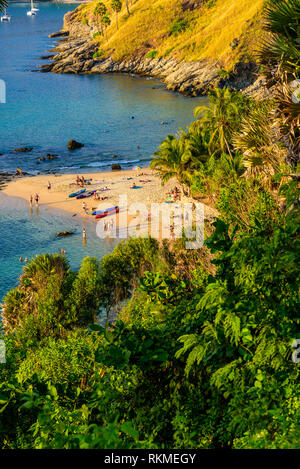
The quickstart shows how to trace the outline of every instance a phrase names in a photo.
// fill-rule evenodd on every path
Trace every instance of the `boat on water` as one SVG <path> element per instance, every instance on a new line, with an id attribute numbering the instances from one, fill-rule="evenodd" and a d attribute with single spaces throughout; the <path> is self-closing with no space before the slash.
<path id="1" fill-rule="evenodd" d="M 105 211 L 102 213 L 96 215 L 95 218 L 96 219 L 100 219 L 105 217 L 109 215 L 111 215 L 115 213 L 119 213 L 119 207 L 116 208 L 111 210 Z"/>
<path id="2" fill-rule="evenodd" d="M 10 22 L 11 20 L 11 16 L 7 15 L 7 11 L 5 7 L 4 11 L 4 15 L 1 16 L 1 22 Z"/>
<path id="3" fill-rule="evenodd" d="M 85 191 L 86 193 L 86 188 L 83 189 L 78 191 L 70 194 L 69 195 L 69 196 L 67 197 L 72 198 L 84 193 Z"/>
<path id="4" fill-rule="evenodd" d="M 40 9 L 38 9 L 34 7 L 34 3 L 33 0 L 31 0 L 31 10 L 27 11 L 27 16 L 35 16 L 39 10 Z"/>

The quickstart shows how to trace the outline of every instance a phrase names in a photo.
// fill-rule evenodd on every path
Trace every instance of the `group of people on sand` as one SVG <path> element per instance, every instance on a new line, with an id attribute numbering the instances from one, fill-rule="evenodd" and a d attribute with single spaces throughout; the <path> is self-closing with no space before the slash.
<path id="1" fill-rule="evenodd" d="M 104 200 L 108 199 L 108 196 L 101 196 L 95 192 L 94 195 L 94 199 L 97 200 Z"/>
<path id="2" fill-rule="evenodd" d="M 86 184 L 86 180 L 85 180 L 84 176 L 80 177 L 81 176 L 77 175 L 76 180 L 76 185 L 82 187 Z"/>
<path id="3" fill-rule="evenodd" d="M 35 202 L 37 206 L 39 203 L 40 198 L 38 194 L 36 193 L 34 197 L 31 194 L 30 199 L 30 206 L 32 207 L 33 203 L 33 199 Z"/>
<path id="4" fill-rule="evenodd" d="M 168 195 L 173 198 L 174 202 L 178 200 L 179 202 L 181 198 L 180 193 L 180 191 L 176 185 L 175 188 L 169 192 L 168 192 L 167 196 Z"/>

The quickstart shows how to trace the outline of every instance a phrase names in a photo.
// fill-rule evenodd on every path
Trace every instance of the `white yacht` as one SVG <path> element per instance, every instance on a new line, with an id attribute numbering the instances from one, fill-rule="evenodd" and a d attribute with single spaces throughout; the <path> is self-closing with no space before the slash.
<path id="1" fill-rule="evenodd" d="M 27 16 L 34 16 L 38 13 L 36 12 L 40 10 L 36 8 L 34 8 L 34 5 L 33 0 L 31 0 L 31 10 L 27 11 Z"/>
<path id="2" fill-rule="evenodd" d="M 4 15 L 1 16 L 1 22 L 9 22 L 11 20 L 11 16 L 7 15 L 7 12 L 5 7 L 4 11 Z"/>

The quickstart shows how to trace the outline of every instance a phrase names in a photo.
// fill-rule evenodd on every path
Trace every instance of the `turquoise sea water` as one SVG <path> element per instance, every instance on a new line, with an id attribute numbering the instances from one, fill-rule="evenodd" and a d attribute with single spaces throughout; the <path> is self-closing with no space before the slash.
<path id="1" fill-rule="evenodd" d="M 0 136 L 1 170 L 14 170 L 19 166 L 23 171 L 40 172 L 77 172 L 80 168 L 83 172 L 108 169 L 112 162 L 111 155 L 116 154 L 120 158 L 113 160 L 128 169 L 135 164 L 147 165 L 153 153 L 163 138 L 169 133 L 174 133 L 181 126 L 185 126 L 192 121 L 194 107 L 199 104 L 201 98 L 188 98 L 166 90 L 160 82 L 155 80 L 118 74 L 98 75 L 68 75 L 33 73 L 43 62 L 38 57 L 48 54 L 49 49 L 55 44 L 55 40 L 47 38 L 49 34 L 61 29 L 65 12 L 74 9 L 76 5 L 51 3 L 37 4 L 41 11 L 34 17 L 27 17 L 28 4 L 12 4 L 8 10 L 12 18 L 11 23 L 0 23 L 0 79 L 5 80 L 7 88 L 7 104 L 0 104 L 0 119 L 1 123 Z M 72 138 L 81 141 L 86 147 L 71 154 L 66 148 L 68 140 Z M 37 163 L 37 158 L 47 153 L 55 153 L 60 157 L 56 160 Z M 19 155 L 12 151 L 20 145 L 33 147 L 33 152 Z"/>
<path id="2" fill-rule="evenodd" d="M 66 212 L 43 206 L 30 208 L 28 203 L 24 199 L 8 197 L 0 193 L 0 303 L 4 294 L 11 288 L 15 286 L 24 265 L 25 257 L 29 260 L 39 254 L 46 252 L 57 253 L 64 249 L 73 269 L 78 269 L 83 258 L 87 256 L 94 256 L 99 259 L 112 250 L 115 244 L 113 240 L 103 240 L 96 237 L 95 222 L 87 221 L 78 215 L 74 217 Z M 57 232 L 66 230 L 75 231 L 73 236 L 62 238 L 57 238 Z M 84 226 L 87 234 L 86 244 L 83 241 L 82 232 Z M 19 257 L 23 257 L 23 262 L 19 263 Z"/>
<path id="3" fill-rule="evenodd" d="M 0 23 L 0 79 L 5 81 L 7 89 L 7 102 L 0 107 L 0 171 L 14 171 L 18 167 L 31 173 L 64 172 L 85 173 L 108 169 L 112 161 L 111 154 L 119 155 L 112 162 L 119 162 L 125 170 L 137 164 L 141 166 L 147 165 L 158 145 L 168 133 L 174 133 L 181 126 L 185 127 L 192 121 L 193 109 L 202 99 L 192 99 L 167 91 L 160 81 L 124 75 L 62 75 L 34 73 L 42 63 L 38 58 L 46 53 L 56 43 L 47 36 L 61 28 L 64 14 L 77 6 L 68 4 L 46 3 L 37 5 L 40 10 L 36 17 L 27 17 L 28 4 L 11 4 L 8 11 L 12 18 L 10 23 Z M 99 258 L 112 249 L 112 245 L 96 237 L 95 224 L 87 225 L 88 241 L 85 248 L 82 243 L 82 219 L 42 206 L 37 214 L 35 208 L 30 212 L 27 202 L 14 198 L 9 198 L 0 193 L 0 301 L 7 290 L 15 285 L 23 267 L 18 260 L 20 256 L 29 258 L 44 252 L 58 252 L 62 248 L 66 249 L 72 268 L 78 268 L 83 257 L 93 255 Z M 70 137 L 85 143 L 83 148 L 72 153 L 65 148 Z M 71 228 L 77 231 L 73 237 L 57 240 L 55 236 L 56 232 Z M 47 153 L 58 154 L 58 159 L 38 164 L 37 159 Z M 20 145 L 33 147 L 32 153 L 18 154 L 12 151 Z"/>

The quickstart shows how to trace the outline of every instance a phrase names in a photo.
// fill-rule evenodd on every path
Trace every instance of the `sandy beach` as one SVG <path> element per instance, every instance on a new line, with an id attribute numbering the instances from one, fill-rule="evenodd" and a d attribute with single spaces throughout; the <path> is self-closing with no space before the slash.
<path id="1" fill-rule="evenodd" d="M 131 225 L 131 233 L 135 231 L 134 220 L 140 217 L 141 222 L 138 226 L 139 234 L 146 233 L 150 234 L 150 225 L 159 224 L 160 220 L 151 219 L 151 203 L 163 203 L 173 200 L 169 194 L 176 185 L 176 180 L 171 180 L 163 187 L 159 178 L 148 168 L 139 170 L 135 170 L 78 174 L 90 182 L 85 187 L 87 192 L 97 190 L 97 194 L 106 200 L 96 200 L 93 196 L 84 199 L 68 198 L 69 194 L 81 189 L 76 183 L 76 174 L 48 175 L 40 175 L 32 177 L 19 177 L 8 183 L 3 192 L 10 196 L 21 197 L 29 202 L 31 196 L 39 195 L 39 204 L 61 209 L 77 215 L 94 219 L 91 214 L 93 210 L 101 210 L 120 205 L 120 196 L 127 198 L 128 209 L 125 214 L 111 215 L 103 219 L 109 223 L 111 218 L 114 217 L 114 223 L 120 230 Z M 148 213 L 141 216 L 137 206 L 131 204 L 145 204 Z M 186 198 L 181 197 L 180 203 L 187 202 Z M 48 189 L 48 181 L 51 185 L 51 189 Z M 85 201 L 86 209 L 82 208 Z M 134 184 L 138 187 L 132 190 Z M 169 206 L 172 204 L 164 204 Z"/>
<path id="2" fill-rule="evenodd" d="M 76 184 L 76 174 L 49 175 L 40 175 L 32 177 L 19 177 L 8 183 L 3 192 L 9 196 L 21 197 L 29 202 L 31 196 L 39 195 L 39 207 L 45 205 L 67 211 L 73 214 L 89 218 L 95 220 L 95 226 L 98 221 L 92 215 L 93 210 L 104 210 L 111 207 L 122 206 L 120 197 L 127 199 L 127 209 L 120 208 L 120 213 L 107 216 L 102 219 L 102 223 L 106 223 L 107 227 L 111 226 L 111 218 L 122 239 L 122 232 L 126 229 L 130 236 L 143 235 L 151 235 L 159 239 L 166 237 L 163 230 L 169 228 L 168 219 L 165 225 L 160 216 L 154 216 L 153 204 L 159 204 L 162 209 L 166 208 L 175 209 L 187 202 L 194 201 L 182 195 L 173 204 L 174 196 L 172 192 L 177 184 L 175 179 L 169 181 L 166 185 L 162 186 L 160 178 L 149 168 L 144 168 L 139 170 L 126 170 L 110 172 L 104 172 L 79 174 L 80 178 L 84 177 L 88 182 L 84 187 L 87 191 L 96 191 L 100 198 L 105 200 L 96 200 L 93 196 L 84 199 L 68 198 L 69 194 L 74 193 L 82 188 Z M 205 205 L 204 212 L 205 217 L 214 216 L 217 211 Z M 51 189 L 48 189 L 48 181 L 51 185 Z M 176 221 L 174 217 L 175 225 L 176 230 Z M 134 184 L 137 188 L 133 189 Z"/>

